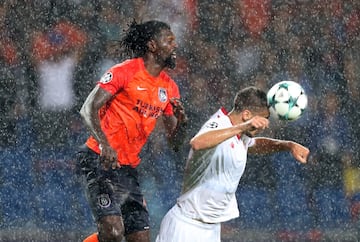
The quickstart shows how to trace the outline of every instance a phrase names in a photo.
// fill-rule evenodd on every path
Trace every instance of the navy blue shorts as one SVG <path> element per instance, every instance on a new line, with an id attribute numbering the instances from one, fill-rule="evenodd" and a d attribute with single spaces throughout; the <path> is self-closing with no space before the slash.
<path id="1" fill-rule="evenodd" d="M 138 180 L 138 175 L 137 170 L 129 166 L 123 166 L 120 168 L 105 170 L 101 168 L 98 154 L 86 147 L 82 147 L 77 157 L 80 170 L 86 181 L 86 193 L 89 204 L 96 221 L 105 216 L 112 215 L 122 216 L 125 228 L 125 235 L 140 231 L 149 230 L 149 215 L 142 192 L 141 192 Z"/>

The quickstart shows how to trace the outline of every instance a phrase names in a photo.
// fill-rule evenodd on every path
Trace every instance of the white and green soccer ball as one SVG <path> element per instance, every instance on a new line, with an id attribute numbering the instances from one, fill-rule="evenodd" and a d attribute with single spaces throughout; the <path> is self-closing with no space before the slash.
<path id="1" fill-rule="evenodd" d="M 281 81 L 272 86 L 269 90 L 267 94 L 267 101 L 270 108 L 270 113 L 278 118 L 282 120 L 286 120 L 290 121 L 295 120 L 301 117 L 307 107 L 308 101 L 307 95 L 301 85 L 293 81 Z"/>

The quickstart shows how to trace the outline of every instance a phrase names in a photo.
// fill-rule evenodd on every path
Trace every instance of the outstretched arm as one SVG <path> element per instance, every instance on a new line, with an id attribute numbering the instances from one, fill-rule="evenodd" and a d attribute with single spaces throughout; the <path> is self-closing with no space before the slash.
<path id="1" fill-rule="evenodd" d="M 262 137 L 257 137 L 259 138 L 255 138 L 255 144 L 251 147 L 250 147 L 248 151 L 249 153 L 258 154 L 268 154 L 283 151 L 290 151 L 294 158 L 300 162 L 301 163 L 305 163 L 307 162 L 307 158 L 310 152 L 309 149 L 295 142 L 291 141 L 275 139 L 268 138 Z"/>

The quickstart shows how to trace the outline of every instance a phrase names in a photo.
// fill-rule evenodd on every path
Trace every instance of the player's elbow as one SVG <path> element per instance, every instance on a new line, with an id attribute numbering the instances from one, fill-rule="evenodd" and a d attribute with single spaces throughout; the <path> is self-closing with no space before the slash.
<path id="1" fill-rule="evenodd" d="M 93 104 L 93 102 L 85 102 L 81 108 L 79 113 L 83 120 L 88 126 L 94 118 L 94 115 L 96 115 L 97 111 L 94 107 Z"/>
<path id="2" fill-rule="evenodd" d="M 81 108 L 79 112 L 81 117 L 84 119 L 89 116 L 89 109 L 85 103 L 84 103 Z"/>
<path id="3" fill-rule="evenodd" d="M 203 146 L 201 141 L 200 141 L 195 137 L 190 140 L 190 145 L 193 150 L 199 150 L 203 149 Z"/>

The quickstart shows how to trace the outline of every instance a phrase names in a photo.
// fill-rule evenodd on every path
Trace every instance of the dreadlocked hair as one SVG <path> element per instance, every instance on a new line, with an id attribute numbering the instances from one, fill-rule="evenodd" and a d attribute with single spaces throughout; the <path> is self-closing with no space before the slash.
<path id="1" fill-rule="evenodd" d="M 134 57 L 143 57 L 148 49 L 147 43 L 151 40 L 164 29 L 170 29 L 169 25 L 163 22 L 153 20 L 138 24 L 135 20 L 133 20 L 121 41 L 121 45 L 125 50 L 128 55 Z"/>

